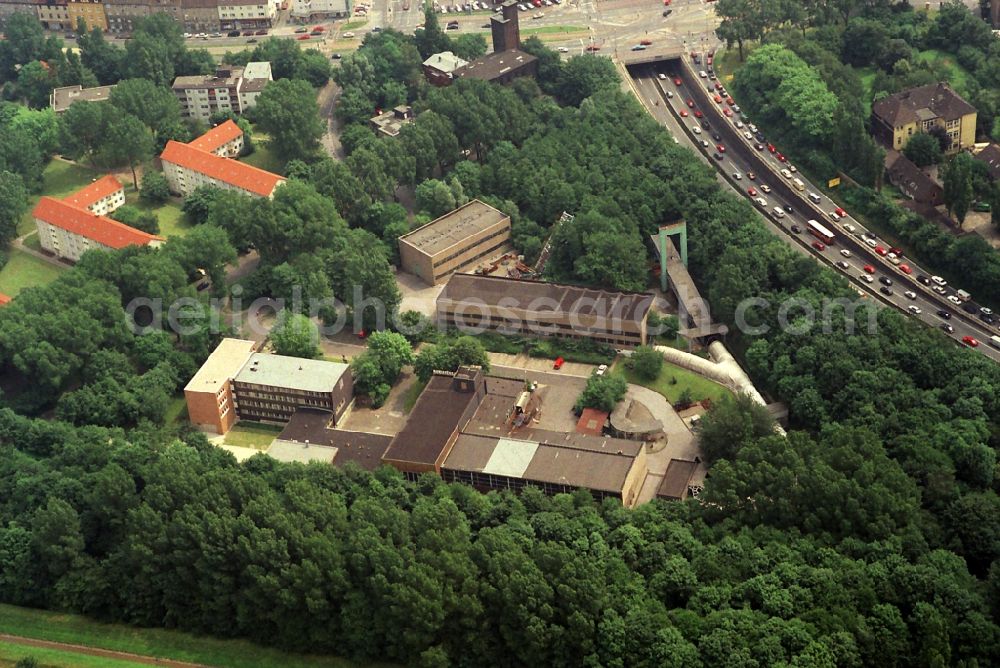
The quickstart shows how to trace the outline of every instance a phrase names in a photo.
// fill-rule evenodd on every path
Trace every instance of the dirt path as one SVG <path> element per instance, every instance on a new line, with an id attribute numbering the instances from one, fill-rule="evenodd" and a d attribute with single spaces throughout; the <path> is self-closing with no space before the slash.
<path id="1" fill-rule="evenodd" d="M 74 644 L 36 639 L 6 634 L 0 634 L 0 641 L 31 647 L 72 652 L 103 658 L 115 659 L 154 666 L 165 666 L 171 668 L 208 668 L 205 664 L 201 664 L 160 658 L 118 651 L 97 648 Z"/>

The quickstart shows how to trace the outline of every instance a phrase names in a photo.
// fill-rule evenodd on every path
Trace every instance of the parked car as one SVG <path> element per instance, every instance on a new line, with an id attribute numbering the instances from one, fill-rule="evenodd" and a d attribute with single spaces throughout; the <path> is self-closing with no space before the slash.
<path id="1" fill-rule="evenodd" d="M 556 358 L 552 367 L 556 370 L 561 369 L 565 362 L 564 358 L 560 356 Z"/>

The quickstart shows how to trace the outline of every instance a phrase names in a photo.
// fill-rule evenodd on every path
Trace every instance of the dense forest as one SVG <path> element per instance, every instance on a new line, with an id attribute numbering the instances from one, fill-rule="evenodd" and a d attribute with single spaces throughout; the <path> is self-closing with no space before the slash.
<path id="1" fill-rule="evenodd" d="M 469 81 L 431 92 L 418 85 L 406 93 L 422 114 L 398 140 L 378 140 L 349 127 L 350 155 L 344 163 L 304 156 L 289 163 L 289 198 L 231 213 L 217 193 L 201 193 L 197 243 L 169 242 L 161 251 L 94 252 L 50 288 L 27 290 L 0 313 L 0 359 L 5 379 L 41 387 L 4 397 L 0 417 L 0 597 L 4 602 L 78 611 L 98 618 L 246 638 L 291 649 L 433 666 L 987 666 L 1000 664 L 1000 510 L 995 456 L 1000 440 L 1000 368 L 895 312 L 881 311 L 876 332 L 849 333 L 835 311 L 833 332 L 782 333 L 776 325 L 778 304 L 792 296 L 818 307 L 823 299 L 856 297 L 842 277 L 795 253 L 764 229 L 747 203 L 720 190 L 711 170 L 670 140 L 592 55 L 560 64 L 531 39 L 528 46 L 546 57 L 540 80 L 502 88 Z M 129 294 L 187 295 L 191 266 L 218 272 L 248 238 L 265 251 L 261 293 L 300 281 L 337 294 L 346 271 L 370 269 L 373 284 L 384 286 L 388 231 L 379 212 L 396 211 L 392 185 L 439 180 L 453 197 L 482 197 L 512 213 L 519 244 L 539 240 L 562 210 L 575 212 L 582 224 L 558 233 L 552 257 L 553 275 L 614 287 L 647 282 L 645 236 L 663 222 L 684 218 L 689 224 L 691 266 L 718 319 L 732 326 L 740 299 L 761 295 L 774 305 L 753 312 L 769 333 L 729 338 L 764 391 L 789 405 L 792 425 L 787 438 L 774 435 L 758 409 L 744 399 L 716 406 L 704 422 L 702 440 L 713 467 L 700 500 L 627 509 L 582 493 L 562 496 L 485 494 L 428 475 L 413 485 L 394 472 L 283 464 L 260 455 L 241 465 L 199 434 L 171 428 L 143 402 L 142 373 L 166 398 L 214 343 L 208 329 L 177 339 L 165 332 L 136 336 L 119 327 Z M 421 56 L 412 39 L 386 29 L 345 62 L 380 74 L 357 80 L 378 89 Z M 26 416 L 55 405 L 61 421 Z M 568 97 L 569 82 L 586 82 L 586 96 Z M 99 417 L 104 404 L 126 416 Z M 462 147 L 479 160 L 462 160 Z"/>

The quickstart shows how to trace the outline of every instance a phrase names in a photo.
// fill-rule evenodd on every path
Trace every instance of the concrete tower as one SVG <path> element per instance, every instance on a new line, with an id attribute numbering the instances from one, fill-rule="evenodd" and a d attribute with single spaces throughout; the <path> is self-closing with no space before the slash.
<path id="1" fill-rule="evenodd" d="M 495 54 L 506 51 L 520 48 L 518 13 L 518 7 L 515 0 L 508 0 L 501 5 L 501 15 L 494 14 L 491 20 L 492 39 Z"/>

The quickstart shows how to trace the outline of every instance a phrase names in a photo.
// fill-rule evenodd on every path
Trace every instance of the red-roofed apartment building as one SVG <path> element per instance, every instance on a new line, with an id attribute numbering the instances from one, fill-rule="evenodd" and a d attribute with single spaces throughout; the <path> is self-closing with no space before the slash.
<path id="1" fill-rule="evenodd" d="M 172 192 L 186 196 L 202 185 L 237 191 L 255 197 L 271 197 L 276 187 L 286 180 L 282 177 L 225 156 L 238 144 L 242 148 L 242 131 L 230 120 L 188 144 L 169 141 L 160 157 L 164 174 Z"/>
<path id="2" fill-rule="evenodd" d="M 115 177 L 108 175 L 62 200 L 43 196 L 32 212 L 38 232 L 41 247 L 56 256 L 76 262 L 88 249 L 116 250 L 131 245 L 148 245 L 156 247 L 163 241 L 162 237 L 143 232 L 105 216 L 125 203 L 124 189 Z"/>

